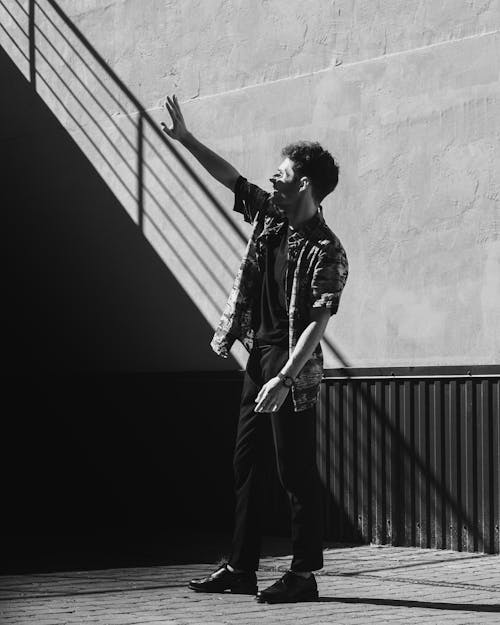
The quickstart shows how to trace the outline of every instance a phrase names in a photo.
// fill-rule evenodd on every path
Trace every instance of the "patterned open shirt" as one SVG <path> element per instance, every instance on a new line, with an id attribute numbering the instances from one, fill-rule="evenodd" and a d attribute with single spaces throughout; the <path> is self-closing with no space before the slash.
<path id="1" fill-rule="evenodd" d="M 311 309 L 316 308 L 328 308 L 331 314 L 337 313 L 341 294 L 347 278 L 348 266 L 345 250 L 337 237 L 326 224 L 320 208 L 312 218 L 290 233 L 285 278 L 287 311 L 289 319 L 289 353 L 292 354 L 300 336 L 311 321 Z M 270 194 L 240 176 L 235 187 L 235 201 L 234 210 L 242 214 L 245 221 L 253 224 L 253 230 L 234 282 L 233 287 L 210 346 L 219 355 L 227 358 L 234 341 L 239 340 L 249 352 L 253 346 L 255 333 L 254 314 L 260 301 L 265 248 L 270 237 L 279 236 L 288 225 L 286 218 L 274 207 Z M 313 406 L 318 399 L 323 372 L 323 355 L 319 342 L 312 355 L 298 375 L 292 388 L 294 411 L 301 411 Z"/>

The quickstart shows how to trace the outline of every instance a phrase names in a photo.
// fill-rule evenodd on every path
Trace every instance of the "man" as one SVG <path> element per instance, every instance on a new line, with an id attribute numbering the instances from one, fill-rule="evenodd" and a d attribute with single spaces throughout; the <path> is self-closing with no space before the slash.
<path id="1" fill-rule="evenodd" d="M 256 594 L 259 602 L 275 603 L 314 600 L 318 598 L 317 584 L 312 572 L 323 567 L 321 493 L 315 458 L 315 408 L 324 367 L 320 343 L 331 315 L 336 313 L 348 270 L 345 252 L 339 240 L 327 226 L 323 218 L 320 201 L 337 186 L 338 168 L 332 156 L 317 143 L 303 142 L 292 144 L 283 150 L 284 159 L 270 180 L 274 190 L 271 194 L 250 183 L 231 165 L 200 142 L 188 131 L 176 95 L 165 103 L 172 121 L 172 127 L 162 124 L 165 133 L 185 146 L 210 174 L 235 193 L 235 209 L 254 227 L 227 303 L 211 344 L 215 352 L 226 358 L 235 339 L 240 340 L 250 353 L 245 372 L 234 458 L 236 505 L 232 552 L 228 563 L 207 577 L 190 581 L 189 588 L 199 592 L 225 592 Z M 291 508 L 293 558 L 290 569 L 279 581 L 257 594 L 256 574 L 260 555 L 259 496 L 263 486 L 262 453 L 270 420 L 279 478 L 289 497 Z"/>

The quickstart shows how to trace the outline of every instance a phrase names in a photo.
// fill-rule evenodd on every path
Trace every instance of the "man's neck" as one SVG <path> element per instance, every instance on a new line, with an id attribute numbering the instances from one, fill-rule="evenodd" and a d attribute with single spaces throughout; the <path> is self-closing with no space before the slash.
<path id="1" fill-rule="evenodd" d="M 293 229 L 297 229 L 317 214 L 318 208 L 313 202 L 307 202 L 301 205 L 300 205 L 288 216 L 288 220 L 289 224 Z"/>

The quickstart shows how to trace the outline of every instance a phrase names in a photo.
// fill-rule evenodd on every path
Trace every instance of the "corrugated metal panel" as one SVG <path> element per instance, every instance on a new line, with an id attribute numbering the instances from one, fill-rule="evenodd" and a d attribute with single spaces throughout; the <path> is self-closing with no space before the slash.
<path id="1" fill-rule="evenodd" d="M 326 540 L 358 541 L 495 553 L 500 553 L 499 509 L 500 491 L 500 379 L 496 377 L 413 377 L 379 376 L 373 380 L 364 375 L 359 378 L 326 378 L 322 386 L 318 425 L 318 464 L 326 495 L 325 518 Z"/>

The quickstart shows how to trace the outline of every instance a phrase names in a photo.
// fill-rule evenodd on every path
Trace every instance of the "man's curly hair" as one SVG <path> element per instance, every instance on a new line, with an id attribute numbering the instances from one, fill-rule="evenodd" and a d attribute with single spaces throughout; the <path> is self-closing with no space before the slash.
<path id="1" fill-rule="evenodd" d="M 317 142 L 307 141 L 299 141 L 288 145 L 282 149 L 282 156 L 291 159 L 294 163 L 294 170 L 298 176 L 306 176 L 310 179 L 313 197 L 319 203 L 330 193 L 336 188 L 338 182 L 339 168 L 332 155 Z"/>

